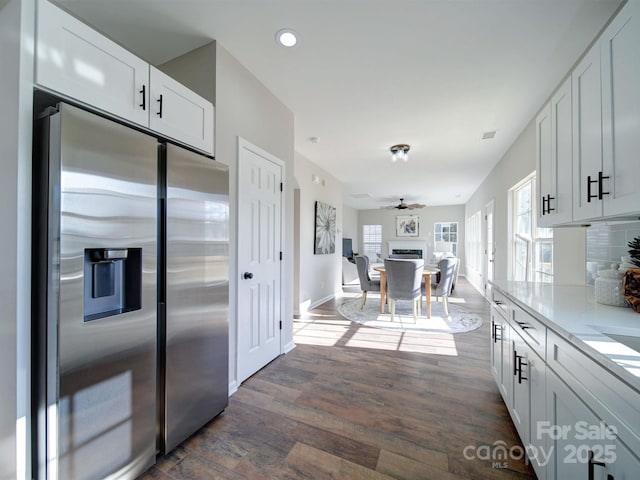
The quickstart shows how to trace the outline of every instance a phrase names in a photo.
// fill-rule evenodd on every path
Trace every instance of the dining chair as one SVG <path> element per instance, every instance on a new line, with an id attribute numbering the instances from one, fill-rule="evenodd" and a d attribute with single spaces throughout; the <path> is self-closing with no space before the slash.
<path id="1" fill-rule="evenodd" d="M 423 275 L 424 263 L 422 259 L 384 259 L 387 285 L 386 289 L 392 323 L 394 321 L 396 300 L 408 300 L 412 301 L 414 322 L 417 322 L 417 316 L 421 309 L 422 292 L 421 288 Z"/>
<path id="2" fill-rule="evenodd" d="M 442 297 L 443 308 L 445 317 L 449 317 L 448 304 L 448 298 L 451 294 L 455 278 L 458 260 L 456 257 L 445 257 L 437 264 L 440 271 L 440 279 L 434 290 L 435 297 Z"/>
<path id="3" fill-rule="evenodd" d="M 365 255 L 357 255 L 355 258 L 356 265 L 360 282 L 362 293 L 362 301 L 360 307 L 362 311 L 365 305 L 368 291 L 380 291 L 380 279 L 375 280 L 371 279 L 369 272 L 369 258 Z"/>

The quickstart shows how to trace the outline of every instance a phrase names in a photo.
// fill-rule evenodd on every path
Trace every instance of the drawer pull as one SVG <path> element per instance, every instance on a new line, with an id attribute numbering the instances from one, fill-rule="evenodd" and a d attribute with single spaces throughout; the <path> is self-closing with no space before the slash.
<path id="1" fill-rule="evenodd" d="M 524 330 L 524 329 L 528 329 L 533 328 L 533 327 L 525 322 L 516 321 L 517 324 Z"/>

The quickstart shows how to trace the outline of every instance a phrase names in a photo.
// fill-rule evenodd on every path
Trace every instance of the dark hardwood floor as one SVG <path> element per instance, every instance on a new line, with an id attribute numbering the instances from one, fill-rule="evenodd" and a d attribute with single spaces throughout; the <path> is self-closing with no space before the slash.
<path id="1" fill-rule="evenodd" d="M 294 321 L 296 349 L 277 359 L 243 383 L 225 411 L 146 473 L 140 480 L 217 479 L 435 479 L 439 480 L 534 479 L 533 470 L 522 460 L 510 458 L 497 465 L 491 460 L 478 459 L 475 454 L 490 453 L 500 441 L 518 457 L 521 445 L 489 369 L 489 304 L 461 277 L 452 300 L 484 315 L 481 329 L 463 334 L 408 334 L 364 327 L 347 321 L 337 314 L 337 305 L 360 292 L 358 287 L 345 287 L 345 297 L 327 303 Z M 372 294 L 367 301 L 379 301 Z"/>

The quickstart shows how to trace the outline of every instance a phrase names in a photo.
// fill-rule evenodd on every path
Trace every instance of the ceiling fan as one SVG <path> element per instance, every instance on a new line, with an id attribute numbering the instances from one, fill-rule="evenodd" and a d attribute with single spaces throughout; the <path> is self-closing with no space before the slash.
<path id="1" fill-rule="evenodd" d="M 426 207 L 426 205 L 417 203 L 409 204 L 405 203 L 403 198 L 400 198 L 400 203 L 397 205 L 393 205 L 381 208 L 388 209 L 394 209 L 403 210 L 405 209 L 410 210 L 415 209 L 422 208 Z"/>

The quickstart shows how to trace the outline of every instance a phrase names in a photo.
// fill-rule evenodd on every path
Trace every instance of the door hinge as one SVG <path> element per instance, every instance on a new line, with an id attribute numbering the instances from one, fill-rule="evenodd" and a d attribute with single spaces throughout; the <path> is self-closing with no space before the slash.
<path id="1" fill-rule="evenodd" d="M 281 182 L 280 185 L 280 191 L 283 192 L 283 182 Z"/>
<path id="2" fill-rule="evenodd" d="M 279 260 L 282 261 L 283 257 L 283 253 L 281 250 L 279 253 Z"/>
<path id="3" fill-rule="evenodd" d="M 282 330 L 282 321 L 279 321 L 279 329 Z"/>

